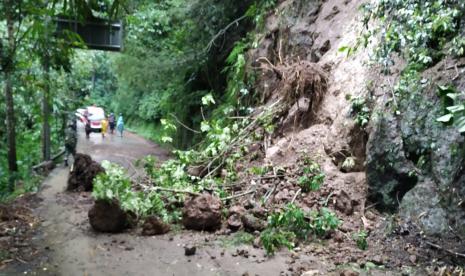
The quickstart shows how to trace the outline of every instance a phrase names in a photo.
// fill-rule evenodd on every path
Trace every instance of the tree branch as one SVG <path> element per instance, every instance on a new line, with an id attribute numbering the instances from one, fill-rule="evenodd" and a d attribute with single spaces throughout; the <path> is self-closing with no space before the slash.
<path id="1" fill-rule="evenodd" d="M 205 52 L 209 52 L 211 48 L 214 44 L 216 40 L 219 37 L 224 34 L 225 34 L 226 31 L 235 24 L 238 25 L 239 22 L 247 17 L 247 16 L 245 13 L 244 15 L 240 17 L 233 21 L 224 28 L 217 33 L 211 40 L 207 45 L 205 49 Z"/>
<path id="2" fill-rule="evenodd" d="M 200 134 L 201 132 L 197 130 L 195 130 L 189 127 L 180 121 L 173 113 L 169 113 L 169 115 L 173 117 L 176 121 L 178 123 L 185 128 L 195 133 Z"/>

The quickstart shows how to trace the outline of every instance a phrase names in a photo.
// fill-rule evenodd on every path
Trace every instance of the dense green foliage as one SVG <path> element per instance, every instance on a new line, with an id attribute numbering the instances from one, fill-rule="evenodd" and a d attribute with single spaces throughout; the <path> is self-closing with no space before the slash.
<path id="1" fill-rule="evenodd" d="M 46 1 L 36 0 L 7 0 L 0 3 L 0 71 L 0 82 L 2 90 L 0 97 L 0 116 L 5 119 L 0 121 L 0 154 L 4 158 L 0 158 L 0 195 L 5 196 L 15 188 L 20 192 L 34 190 L 37 182 L 31 171 L 31 166 L 51 157 L 48 152 L 56 153 L 63 144 L 65 123 L 69 114 L 83 103 L 85 96 L 89 94 L 90 86 L 87 85 L 88 75 L 92 70 L 80 61 L 78 56 L 73 58 L 74 50 L 71 46 L 84 47 L 78 36 L 70 32 L 56 33 L 53 18 L 57 16 L 70 16 L 81 19 L 97 16 L 105 18 L 117 15 L 124 0 L 75 1 L 61 0 Z"/>
<path id="2" fill-rule="evenodd" d="M 48 90 L 52 112 L 51 119 L 53 152 L 57 151 L 61 144 L 66 112 L 93 103 L 104 107 L 108 112 L 123 113 L 132 129 L 140 131 L 147 137 L 178 146 L 185 147 L 207 136 L 211 147 L 211 154 L 220 149 L 226 135 L 233 136 L 237 125 L 222 129 L 232 123 L 221 118 L 229 114 L 245 113 L 252 99 L 249 85 L 254 79 L 249 79 L 245 71 L 245 52 L 250 45 L 251 39 L 246 37 L 247 32 L 263 23 L 264 14 L 274 5 L 275 1 L 266 0 L 234 1 L 188 1 L 182 0 L 142 1 L 50 1 L 40 6 L 38 2 L 22 0 L 12 3 L 23 6 L 19 9 L 1 5 L 0 13 L 14 11 L 13 24 L 22 40 L 15 47 L 12 77 L 16 125 L 19 170 L 14 179 L 29 179 L 30 167 L 41 161 L 40 138 L 42 134 L 41 125 L 43 118 L 41 103 L 43 91 Z M 78 19 L 91 16 L 106 17 L 121 15 L 123 10 L 125 14 L 125 48 L 123 54 L 109 54 L 93 51 L 74 51 L 62 36 L 57 38 L 50 35 L 55 27 L 48 19 L 57 14 L 70 15 L 78 13 Z M 3 119 L 0 123 L 0 152 L 4 157 L 7 151 L 5 126 Z M 9 177 L 6 160 L 2 158 L 0 162 L 0 186 L 4 187 Z M 3 16 L 0 26 L 0 45 L 7 46 L 6 21 Z M 217 105 L 202 105 L 202 97 L 208 95 L 216 101 Z M 5 117 L 5 99 L 3 93 L 0 97 L 0 116 Z M 1 47 L 2 61 L 8 60 L 9 54 L 7 47 Z M 44 66 L 46 60 L 51 66 L 50 75 L 45 75 Z M 79 45 L 78 38 L 74 35 L 74 45 Z M 199 131 L 191 132 L 180 124 Z M 161 124 L 162 118 L 166 125 Z"/>
<path id="3" fill-rule="evenodd" d="M 251 98 L 248 84 L 252 81 L 246 76 L 244 51 L 248 49 L 250 39 L 245 37 L 255 24 L 261 22 L 264 12 L 270 8 L 274 1 L 201 1 L 168 0 L 156 2 L 143 0 L 127 18 L 127 34 L 124 53 L 114 59 L 115 71 L 118 81 L 118 88 L 113 97 L 111 108 L 126 115 L 130 125 L 137 129 L 149 128 L 160 131 L 160 119 L 166 119 L 177 126 L 173 141 L 174 146 L 185 147 L 199 140 L 204 135 L 185 129 L 180 123 L 195 130 L 201 129 L 201 122 L 213 113 L 225 115 L 245 112 Z M 215 112 L 210 108 L 201 105 L 201 98 L 210 94 L 218 104 Z M 160 141 L 164 135 L 154 134 L 150 135 Z M 206 133 L 206 125 L 201 130 Z"/>
<path id="4" fill-rule="evenodd" d="M 116 200 L 120 205 L 123 210 L 132 212 L 139 217 L 144 217 L 150 215 L 157 215 L 168 221 L 168 219 L 164 203 L 156 190 L 142 191 L 135 191 L 131 181 L 123 168 L 116 164 L 105 161 L 101 163 L 106 172 L 98 175 L 94 180 L 94 185 L 92 195 L 97 200 L 111 201 Z"/>
<path id="5" fill-rule="evenodd" d="M 398 102 L 411 99 L 422 92 L 428 85 L 428 80 L 421 77 L 421 73 L 426 69 L 434 65 L 445 57 L 459 58 L 465 56 L 465 35 L 464 28 L 465 2 L 458 0 L 447 1 L 441 0 L 428 0 L 424 1 L 414 0 L 379 0 L 373 5 L 364 5 L 366 16 L 364 21 L 367 31 L 363 37 L 367 38 L 374 34 L 380 34 L 380 41 L 375 52 L 378 63 L 382 64 L 384 73 L 388 73 L 394 62 L 395 53 L 399 54 L 406 60 L 407 64 L 403 70 L 399 82 L 393 87 L 393 101 L 391 105 L 396 113 L 402 112 L 399 108 Z M 444 92 L 446 85 L 438 91 L 444 102 L 444 97 L 451 97 L 449 106 L 444 106 L 444 116 L 437 118 L 439 122 L 455 124 L 460 132 L 465 132 L 465 118 L 463 114 L 463 102 L 460 102 L 459 97 L 453 93 Z M 373 18 L 381 20 L 380 28 L 370 29 L 368 23 Z"/>

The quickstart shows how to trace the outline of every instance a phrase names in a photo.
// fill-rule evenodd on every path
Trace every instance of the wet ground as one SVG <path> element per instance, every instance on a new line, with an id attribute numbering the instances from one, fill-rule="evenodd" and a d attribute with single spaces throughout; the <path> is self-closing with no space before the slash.
<path id="1" fill-rule="evenodd" d="M 47 178 L 39 195 L 43 199 L 37 212 L 42 221 L 40 232 L 34 242 L 39 250 L 44 253 L 39 254 L 35 264 L 21 265 L 0 273 L 8 275 L 22 274 L 45 275 L 189 275 L 279 275 L 288 270 L 289 253 L 279 254 L 272 258 L 265 258 L 263 250 L 247 245 L 236 247 L 227 247 L 228 236 L 219 238 L 216 234 L 185 231 L 173 231 L 165 235 L 149 237 L 140 236 L 134 230 L 120 234 L 102 234 L 94 232 L 89 225 L 87 214 L 93 202 L 90 193 L 71 193 L 65 191 L 69 168 L 60 165 Z M 114 135 L 103 138 L 97 133 L 92 133 L 90 139 L 86 139 L 80 129 L 78 152 L 90 154 L 96 161 L 109 160 L 120 164 L 131 170 L 130 162 L 149 154 L 164 160 L 169 156 L 167 151 L 152 143 L 134 134 L 126 132 L 123 138 Z M 197 246 L 196 255 L 188 257 L 184 255 L 184 244 Z"/>

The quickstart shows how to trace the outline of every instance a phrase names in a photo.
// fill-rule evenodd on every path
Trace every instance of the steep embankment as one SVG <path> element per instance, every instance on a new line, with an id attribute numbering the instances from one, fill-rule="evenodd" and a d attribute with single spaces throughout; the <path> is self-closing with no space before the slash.
<path id="1" fill-rule="evenodd" d="M 442 99 L 436 94 L 437 86 L 453 83 L 457 90 L 464 88 L 462 64 L 460 59 L 443 58 L 433 67 L 420 74 L 419 82 L 422 90 L 407 87 L 410 94 L 399 98 L 395 92 L 407 62 L 397 57 L 389 74 L 383 74 L 383 67 L 376 64 L 370 56 L 377 45 L 376 37 L 371 37 L 372 43 L 353 52 L 348 46 L 356 45 L 363 29 L 363 16 L 360 10 L 361 1 L 340 0 L 326 1 L 289 0 L 281 2 L 274 13 L 265 20 L 266 31 L 262 33 L 257 48 L 248 51 L 249 63 L 252 68 L 257 68 L 258 79 L 256 88 L 265 106 L 272 106 L 279 99 L 281 108 L 274 118 L 276 128 L 273 134 L 266 135 L 261 149 L 265 152 L 263 159 L 251 158 L 246 166 L 270 167 L 284 170 L 286 176 L 279 180 L 259 180 L 260 194 L 268 200 L 264 207 L 278 206 L 290 201 L 307 210 L 328 206 L 336 211 L 343 222 L 328 248 L 329 254 L 321 254 L 336 263 L 351 262 L 354 258 L 369 260 L 391 266 L 429 262 L 435 258 L 444 259 L 464 250 L 460 238 L 465 228 L 463 224 L 463 138 L 453 126 L 446 127 L 435 120 L 443 114 Z M 324 184 L 318 192 L 303 192 L 296 179 L 288 176 L 301 174 L 306 158 L 317 162 L 326 176 Z M 366 253 L 356 249 L 352 237 L 363 231 L 370 233 L 369 242 L 370 248 Z M 400 216 L 395 215 L 400 205 Z"/>

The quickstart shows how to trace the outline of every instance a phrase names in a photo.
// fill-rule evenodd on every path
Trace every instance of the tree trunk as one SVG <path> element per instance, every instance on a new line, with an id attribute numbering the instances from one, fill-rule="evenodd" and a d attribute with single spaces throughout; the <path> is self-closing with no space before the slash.
<path id="1" fill-rule="evenodd" d="M 16 146 L 16 135 L 14 106 L 13 95 L 11 80 L 11 71 L 8 70 L 4 72 L 5 76 L 5 84 L 4 88 L 6 104 L 6 126 L 7 134 L 8 156 L 8 164 L 10 172 L 14 172 L 18 171 L 17 163 Z"/>
<path id="2" fill-rule="evenodd" d="M 10 9 L 11 7 L 10 2 L 6 2 L 6 16 L 8 39 L 7 59 L 4 70 L 4 88 L 6 107 L 6 125 L 7 137 L 8 155 L 9 181 L 8 189 L 10 192 L 14 191 L 15 185 L 15 174 L 18 170 L 17 162 L 16 143 L 16 135 L 15 116 L 13 95 L 12 82 L 12 75 L 14 71 L 14 57 L 15 51 L 14 24 Z"/>
<path id="3" fill-rule="evenodd" d="M 49 61 L 46 56 L 43 63 L 44 77 L 44 83 L 45 81 L 42 103 L 43 122 L 42 135 L 42 144 L 43 160 L 46 161 L 50 160 L 51 156 L 51 141 L 50 118 L 50 76 L 49 71 L 50 73 L 50 68 Z"/>

